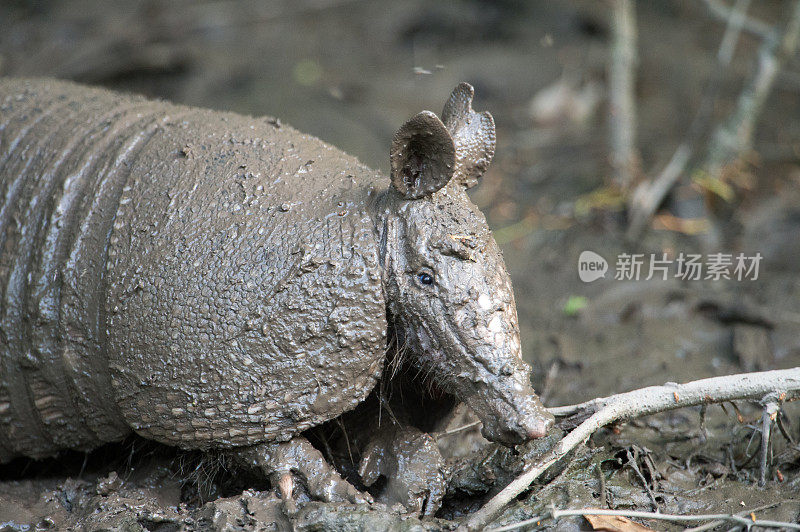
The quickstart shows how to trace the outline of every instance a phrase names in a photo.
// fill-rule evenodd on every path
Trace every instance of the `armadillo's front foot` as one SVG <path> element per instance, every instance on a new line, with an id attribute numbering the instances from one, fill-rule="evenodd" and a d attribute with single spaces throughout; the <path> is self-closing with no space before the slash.
<path id="1" fill-rule="evenodd" d="M 413 427 L 391 426 L 379 431 L 371 440 L 364 452 L 359 469 L 362 480 L 367 486 L 371 486 L 382 476 L 387 479 L 386 486 L 377 498 L 390 506 L 400 502 L 409 512 L 424 516 L 432 516 L 441 506 L 446 489 L 445 463 L 436 443 L 431 436 Z"/>
<path id="2" fill-rule="evenodd" d="M 251 467 L 262 471 L 278 489 L 289 513 L 295 513 L 297 501 L 302 497 L 303 487 L 310 498 L 330 502 L 372 503 L 371 495 L 362 493 L 344 479 L 326 461 L 321 453 L 304 437 L 298 436 L 287 442 L 266 443 L 236 450 L 237 457 Z"/>

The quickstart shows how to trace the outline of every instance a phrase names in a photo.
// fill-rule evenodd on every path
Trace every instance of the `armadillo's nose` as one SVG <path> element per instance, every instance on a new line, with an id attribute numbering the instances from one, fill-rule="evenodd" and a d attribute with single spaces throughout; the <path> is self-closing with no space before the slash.
<path id="1" fill-rule="evenodd" d="M 507 423 L 507 427 L 515 429 L 519 438 L 525 441 L 542 437 L 546 435 L 549 430 L 554 424 L 554 416 L 544 408 L 538 397 L 531 393 L 530 395 L 524 394 L 515 397 L 514 406 L 517 414 L 511 423 Z"/>
<path id="2" fill-rule="evenodd" d="M 515 433 L 515 438 L 505 438 L 509 440 L 515 439 L 517 443 L 520 443 L 545 436 L 554 423 L 554 418 L 552 414 L 548 412 L 540 402 L 538 397 L 534 396 L 524 396 L 516 405 L 518 414 L 510 420 L 506 420 L 505 429 L 509 432 Z"/>
<path id="3" fill-rule="evenodd" d="M 544 437 L 547 433 L 554 423 L 554 418 L 550 416 L 531 418 L 525 423 L 527 432 L 528 439 L 534 439 Z"/>
<path id="4" fill-rule="evenodd" d="M 554 419 L 552 415 L 542 408 L 540 412 L 522 417 L 518 417 L 514 420 L 501 418 L 483 419 L 483 435 L 489 440 L 511 446 L 520 444 L 530 440 L 545 436 L 554 423 Z"/>

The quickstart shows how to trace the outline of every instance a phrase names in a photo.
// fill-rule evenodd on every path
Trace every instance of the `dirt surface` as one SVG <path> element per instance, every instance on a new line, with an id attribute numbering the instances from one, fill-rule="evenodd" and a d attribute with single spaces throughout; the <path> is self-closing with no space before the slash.
<path id="1" fill-rule="evenodd" d="M 534 385 L 547 407 L 569 404 L 653 384 L 800 365 L 800 157 L 799 60 L 789 60 L 761 117 L 727 228 L 732 237 L 719 252 L 763 255 L 758 280 L 615 280 L 613 274 L 589 284 L 578 279 L 578 255 L 590 249 L 614 264 L 621 253 L 710 253 L 703 234 L 666 230 L 663 217 L 636 243 L 624 240 L 625 215 L 609 183 L 606 68 L 610 28 L 605 2 L 361 1 L 75 1 L 19 0 L 0 4 L 0 75 L 60 77 L 209 108 L 276 117 L 339 147 L 387 174 L 391 136 L 403 121 L 425 107 L 438 112 L 445 97 L 460 80 L 476 86 L 476 109 L 490 109 L 497 123 L 497 150 L 493 165 L 470 195 L 486 214 L 514 282 L 525 357 L 534 368 Z M 74 453 L 43 462 L 19 461 L 0 466 L 0 530 L 302 530 L 449 529 L 519 473 L 523 459 L 554 443 L 558 432 L 515 453 L 484 441 L 474 428 L 435 440 L 446 458 L 446 497 L 435 518 L 419 519 L 396 507 L 307 503 L 290 521 L 266 482 L 231 471 L 218 459 L 183 453 L 135 439 L 84 456 Z M 551 503 L 560 508 L 602 507 L 684 513 L 756 512 L 758 517 L 797 523 L 800 514 L 799 409 L 788 404 L 781 415 L 786 436 L 774 429 L 764 487 L 758 487 L 761 409 L 745 403 L 710 407 L 702 425 L 699 409 L 686 409 L 604 429 L 505 511 L 497 525 L 541 515 Z M 698 1 L 639 2 L 638 136 L 644 173 L 657 174 L 685 136 L 712 71 L 724 26 Z M 754 64 L 759 41 L 745 32 L 730 68 L 723 73 L 710 123 L 727 116 Z M 310 436 L 351 480 L 359 460 L 345 444 L 358 439 L 346 415 L 341 424 L 324 426 Z M 668 201 L 662 214 L 700 219 L 709 200 L 687 177 Z M 751 13 L 770 24 L 783 20 L 788 2 L 755 2 Z M 469 424 L 471 414 L 464 412 L 428 428 L 435 433 Z M 542 521 L 541 527 L 587 529 L 585 519 Z M 678 528 L 652 521 L 647 524 L 658 530 Z"/>

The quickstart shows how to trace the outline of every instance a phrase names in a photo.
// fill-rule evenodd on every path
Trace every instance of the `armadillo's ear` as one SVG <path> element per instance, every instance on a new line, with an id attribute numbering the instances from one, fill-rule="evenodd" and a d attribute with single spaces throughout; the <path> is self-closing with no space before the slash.
<path id="1" fill-rule="evenodd" d="M 391 172 L 391 181 L 394 188 L 407 199 L 417 199 L 432 194 L 446 185 L 454 174 L 456 153 L 454 141 L 449 131 L 438 117 L 430 111 L 423 111 L 406 121 L 394 135 L 390 154 Z"/>
<path id="2" fill-rule="evenodd" d="M 474 112 L 471 106 L 474 94 L 474 89 L 470 84 L 461 82 L 452 92 L 444 107 L 442 114 L 442 120 L 453 138 L 456 146 L 456 160 L 455 177 L 466 189 L 474 186 L 488 167 L 494 155 L 496 141 L 494 120 L 490 113 L 486 111 L 480 113 Z"/>

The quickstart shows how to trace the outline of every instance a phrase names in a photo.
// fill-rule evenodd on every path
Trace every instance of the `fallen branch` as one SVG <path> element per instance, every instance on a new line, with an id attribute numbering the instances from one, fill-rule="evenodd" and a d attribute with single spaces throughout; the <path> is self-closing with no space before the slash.
<path id="1" fill-rule="evenodd" d="M 569 433 L 548 452 L 527 465 L 522 474 L 472 515 L 460 526 L 460 530 L 480 530 L 512 500 L 528 488 L 530 484 L 555 463 L 605 425 L 685 407 L 739 400 L 756 400 L 764 403 L 789 401 L 800 397 L 800 367 L 795 368 L 709 378 L 682 384 L 670 383 L 660 386 L 652 386 L 568 407 L 553 409 L 558 415 L 591 413 L 590 417 Z"/>
<path id="2" fill-rule="evenodd" d="M 755 526 L 770 528 L 777 528 L 793 530 L 800 530 L 800 524 L 768 520 L 760 520 L 755 518 L 752 510 L 749 515 L 733 514 L 714 514 L 692 515 L 667 514 L 647 512 L 585 508 L 586 509 L 574 509 L 562 510 L 552 509 L 546 514 L 537 518 L 529 519 L 498 528 L 487 529 L 486 532 L 505 532 L 517 529 L 521 527 L 534 524 L 548 518 L 556 520 L 563 517 L 582 516 L 617 516 L 631 518 L 649 519 L 681 523 L 713 520 L 720 524 L 724 522 L 729 522 L 744 526 L 748 528 Z"/>

